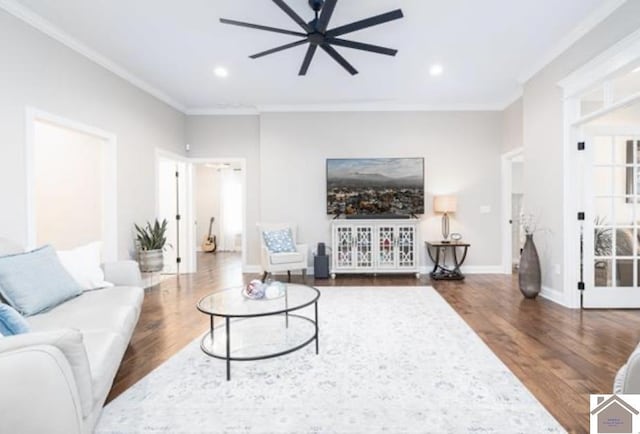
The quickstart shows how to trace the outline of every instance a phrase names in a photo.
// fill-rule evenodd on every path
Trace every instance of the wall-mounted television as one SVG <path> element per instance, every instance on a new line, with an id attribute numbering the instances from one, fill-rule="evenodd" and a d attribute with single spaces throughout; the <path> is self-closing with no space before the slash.
<path id="1" fill-rule="evenodd" d="M 326 163 L 327 195 L 327 214 L 355 217 L 388 218 L 424 214 L 424 158 L 351 158 L 349 159 L 327 159 Z"/>

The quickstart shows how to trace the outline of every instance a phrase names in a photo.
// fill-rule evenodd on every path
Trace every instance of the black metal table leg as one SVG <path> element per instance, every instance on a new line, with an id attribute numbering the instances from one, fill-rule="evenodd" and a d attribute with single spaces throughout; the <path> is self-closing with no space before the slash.
<path id="1" fill-rule="evenodd" d="M 316 336 L 315 340 L 316 346 L 316 354 L 319 354 L 319 335 L 318 316 L 318 307 L 317 300 L 314 304 L 315 312 L 315 330 Z"/>
<path id="2" fill-rule="evenodd" d="M 289 321 L 288 302 L 288 291 L 285 286 L 285 311 L 286 309 L 285 316 L 285 320 L 286 328 L 290 327 L 289 326 Z"/>
<path id="3" fill-rule="evenodd" d="M 225 323 L 226 333 L 226 355 L 227 375 L 227 381 L 230 381 L 230 318 L 226 316 L 225 320 L 226 324 Z"/>
<path id="4" fill-rule="evenodd" d="M 214 334 L 214 316 L 212 315 L 210 315 L 210 330 L 211 342 L 213 348 Z"/>

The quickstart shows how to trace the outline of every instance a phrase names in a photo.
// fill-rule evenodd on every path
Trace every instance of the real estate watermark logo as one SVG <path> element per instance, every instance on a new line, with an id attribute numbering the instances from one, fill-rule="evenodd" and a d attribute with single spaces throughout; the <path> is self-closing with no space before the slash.
<path id="1" fill-rule="evenodd" d="M 629 434 L 640 433 L 640 410 L 640 395 L 591 395 L 590 400 L 590 430 L 592 434 L 628 433 Z"/>

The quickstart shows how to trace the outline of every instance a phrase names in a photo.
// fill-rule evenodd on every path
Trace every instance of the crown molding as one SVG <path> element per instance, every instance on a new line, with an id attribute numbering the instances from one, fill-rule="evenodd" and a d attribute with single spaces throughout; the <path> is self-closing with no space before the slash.
<path id="1" fill-rule="evenodd" d="M 259 115 L 260 113 L 256 107 L 244 106 L 240 107 L 224 107 L 202 108 L 191 108 L 185 110 L 185 114 L 191 116 L 207 116 L 211 115 L 220 116 L 247 115 Z"/>
<path id="2" fill-rule="evenodd" d="M 185 109 L 184 105 L 174 99 L 165 93 L 136 76 L 121 66 L 90 48 L 39 15 L 19 3 L 15 0 L 0 0 L 0 8 L 57 41 L 94 62 L 147 93 L 177 110 L 184 113 Z"/>
<path id="3" fill-rule="evenodd" d="M 518 100 L 523 97 L 524 93 L 524 91 L 523 86 L 520 85 L 516 91 L 508 97 L 502 105 L 502 111 L 506 110 L 510 106 Z"/>
<path id="4" fill-rule="evenodd" d="M 188 115 L 194 116 L 257 115 L 268 113 L 283 113 L 334 112 L 458 112 L 487 111 L 501 111 L 522 94 L 520 90 L 518 96 L 509 100 L 509 104 L 456 104 L 440 105 L 418 104 L 384 103 L 353 103 L 331 104 L 268 104 L 251 107 L 219 107 L 188 109 L 184 112 Z"/>
<path id="5" fill-rule="evenodd" d="M 456 111 L 498 111 L 502 110 L 501 104 L 445 104 L 441 105 L 423 104 L 385 103 L 375 102 L 377 103 L 356 103 L 334 104 L 309 104 L 273 105 L 260 105 L 256 107 L 260 113 L 283 112 L 432 112 L 443 111 L 447 112 Z"/>
<path id="6" fill-rule="evenodd" d="M 518 78 L 519 83 L 524 84 L 579 40 L 592 30 L 609 16 L 617 9 L 624 4 L 628 0 L 610 0 L 605 2 L 574 28 L 551 49 L 546 52 L 539 60 L 531 65 L 531 67 L 522 72 Z"/>

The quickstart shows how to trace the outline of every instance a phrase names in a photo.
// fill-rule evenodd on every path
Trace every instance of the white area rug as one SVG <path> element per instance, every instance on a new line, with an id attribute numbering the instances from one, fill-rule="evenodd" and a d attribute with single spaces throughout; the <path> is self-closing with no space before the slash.
<path id="1" fill-rule="evenodd" d="M 316 356 L 313 344 L 287 356 L 263 361 L 232 363 L 232 380 L 227 382 L 225 376 L 225 362 L 205 356 L 195 341 L 124 393 L 106 407 L 97 428 L 96 433 L 465 433 L 532 433 L 565 432 L 559 424 L 441 297 L 430 287 L 320 288 L 322 295 L 319 301 L 320 333 L 320 354 Z"/>

